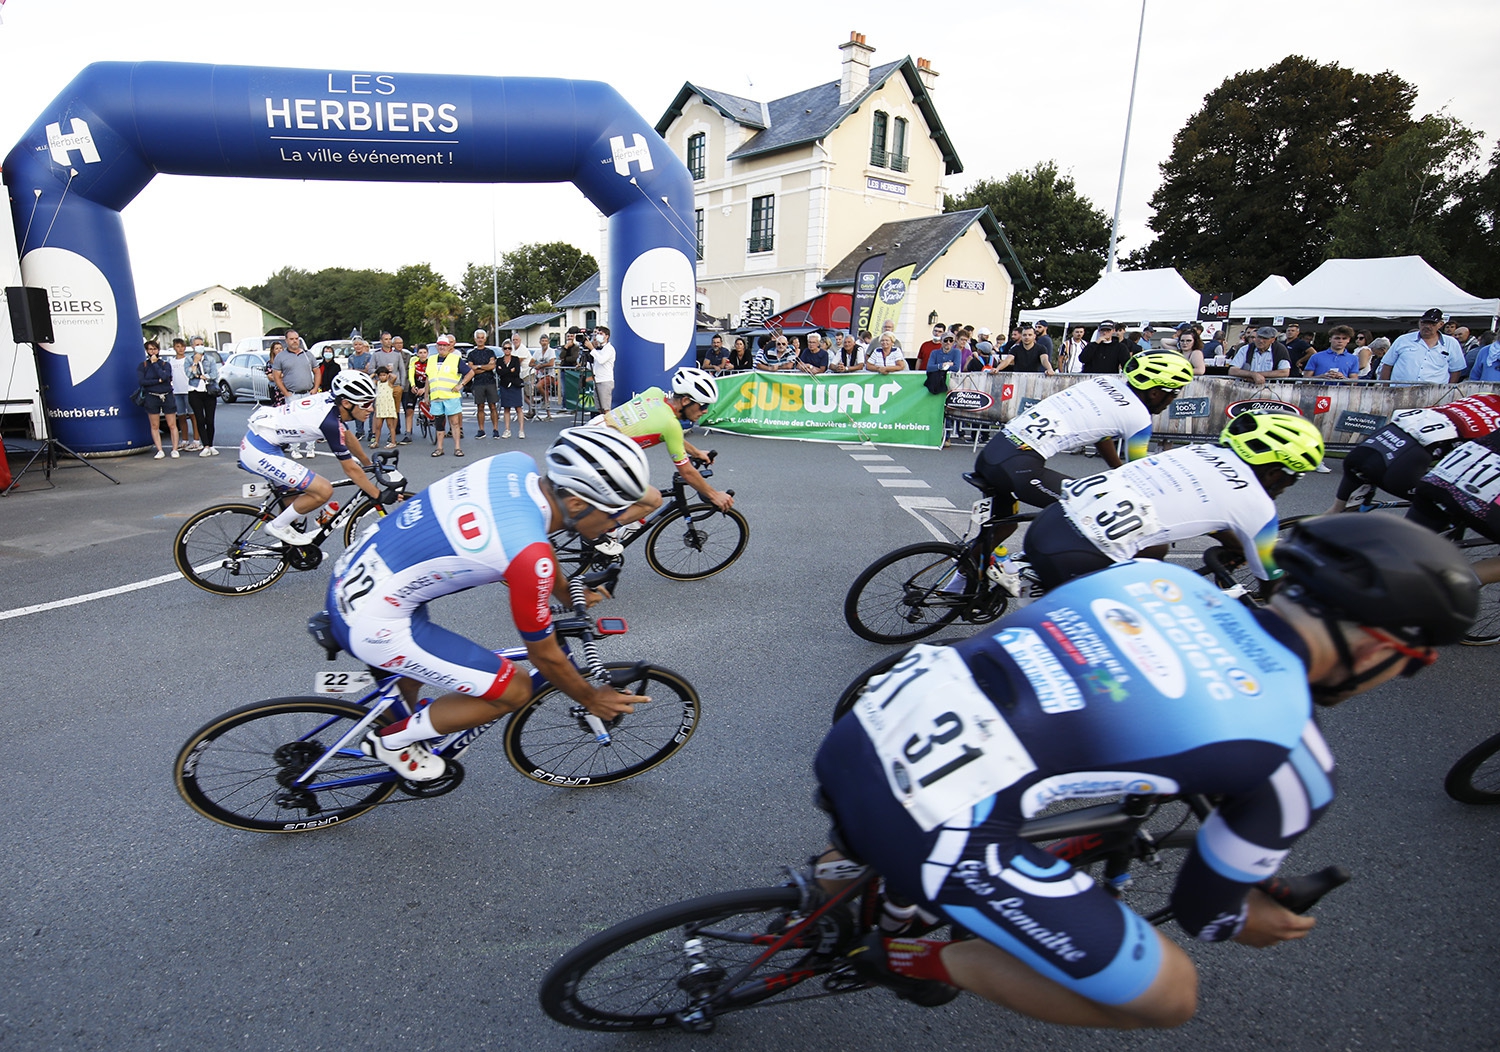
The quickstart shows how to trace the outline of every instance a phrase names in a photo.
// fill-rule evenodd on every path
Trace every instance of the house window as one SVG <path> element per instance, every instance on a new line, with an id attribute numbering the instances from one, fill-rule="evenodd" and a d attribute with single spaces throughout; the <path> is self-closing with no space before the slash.
<path id="1" fill-rule="evenodd" d="M 689 137 L 687 147 L 687 165 L 694 180 L 704 180 L 706 171 L 706 133 L 698 133 Z"/>
<path id="2" fill-rule="evenodd" d="M 704 257 L 704 209 L 696 209 L 695 214 L 696 250 L 696 256 L 697 260 L 702 261 Z"/>
<path id="3" fill-rule="evenodd" d="M 226 314 L 230 312 L 227 303 L 215 301 L 212 305 L 212 312 L 220 314 Z"/>
<path id="4" fill-rule="evenodd" d="M 751 222 L 751 230 L 748 242 L 748 251 L 752 253 L 767 252 L 773 250 L 774 210 L 774 195 L 765 195 L 752 199 Z"/>
<path id="5" fill-rule="evenodd" d="M 761 324 L 775 313 L 774 301 L 769 297 L 747 298 L 742 304 L 741 321 L 741 326 L 753 326 Z"/>
<path id="6" fill-rule="evenodd" d="M 907 142 L 908 120 L 897 117 L 894 122 L 889 161 L 889 167 L 898 172 L 908 171 L 909 161 L 906 148 Z"/>
<path id="7" fill-rule="evenodd" d="M 593 310 L 587 310 L 584 316 L 584 328 L 587 330 L 594 330 L 597 325 L 597 312 Z"/>
<path id="8" fill-rule="evenodd" d="M 875 111 L 873 118 L 873 126 L 870 164 L 875 167 L 887 167 L 887 143 L 888 117 L 884 112 Z"/>

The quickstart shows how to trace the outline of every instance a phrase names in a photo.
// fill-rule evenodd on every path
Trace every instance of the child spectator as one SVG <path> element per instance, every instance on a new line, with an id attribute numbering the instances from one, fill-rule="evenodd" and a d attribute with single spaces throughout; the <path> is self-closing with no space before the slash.
<path id="1" fill-rule="evenodd" d="M 375 419 L 372 435 L 371 448 L 379 448 L 382 424 L 387 428 L 389 440 L 384 448 L 395 449 L 397 410 L 390 372 L 387 366 L 378 366 L 375 372 L 376 386 L 376 396 L 374 414 Z"/>

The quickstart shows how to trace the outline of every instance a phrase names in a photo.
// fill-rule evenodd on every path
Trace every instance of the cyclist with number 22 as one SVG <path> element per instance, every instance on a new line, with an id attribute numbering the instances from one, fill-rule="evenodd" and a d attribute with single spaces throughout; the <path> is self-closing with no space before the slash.
<path id="1" fill-rule="evenodd" d="M 370 666 L 400 673 L 403 697 L 414 703 L 424 681 L 447 691 L 412 716 L 370 733 L 361 747 L 410 781 L 429 781 L 443 776 L 446 761 L 430 752 L 428 741 L 492 721 L 525 705 L 531 698 L 530 682 L 507 658 L 429 620 L 428 604 L 436 598 L 504 580 L 508 585 L 512 618 L 526 645 L 528 659 L 548 681 L 602 719 L 610 720 L 651 699 L 589 684 L 563 653 L 553 633 L 550 599 L 554 593 L 569 604 L 568 582 L 559 574 L 548 534 L 565 528 L 592 539 L 614 525 L 614 514 L 640 500 L 649 488 L 649 469 L 644 452 L 632 440 L 603 428 L 565 428 L 545 453 L 545 473 L 526 453 L 510 452 L 475 462 L 405 501 L 399 513 L 388 516 L 337 561 L 326 597 L 333 635 L 344 649 Z M 590 605 L 605 596 L 589 591 Z"/>
<path id="2" fill-rule="evenodd" d="M 1315 922 L 1287 910 L 1253 885 L 1273 875 L 1297 839 L 1323 814 L 1333 798 L 1333 758 L 1313 716 L 1313 704 L 1332 705 L 1434 661 L 1434 646 L 1458 641 L 1478 608 L 1477 582 L 1454 545 L 1400 518 L 1326 516 L 1301 523 L 1276 549 L 1288 582 L 1263 610 L 1249 611 L 1182 567 L 1145 561 L 1129 562 L 1071 582 L 971 639 L 950 647 L 918 645 L 836 723 L 815 759 L 817 776 L 837 821 L 837 842 L 884 877 L 889 892 L 978 936 L 955 942 L 869 935 L 849 958 L 861 975 L 921 1005 L 941 1004 L 964 988 L 1034 1018 L 1068 1025 L 1127 1028 L 1180 1026 L 1197 1010 L 1197 974 L 1188 954 L 1085 875 L 1017 835 L 1022 822 L 1056 800 L 1125 794 L 1201 793 L 1222 799 L 1199 831 L 1171 896 L 1175 919 L 1191 937 L 1264 947 L 1305 936 Z M 831 850 L 816 869 L 825 884 L 857 877 L 862 871 Z"/>
<path id="3" fill-rule="evenodd" d="M 590 420 L 590 426 L 606 426 L 628 436 L 646 448 L 663 442 L 682 478 L 718 510 L 726 511 L 733 507 L 734 497 L 711 486 L 693 465 L 692 460 L 709 461 L 708 456 L 685 440 L 683 422 L 690 429 L 714 403 L 718 396 L 718 384 L 706 371 L 691 367 L 678 368 L 672 379 L 673 394 L 667 396 L 659 387 L 648 388 L 630 401 Z M 618 556 L 625 550 L 619 541 L 639 527 L 640 520 L 661 505 L 662 495 L 652 487 L 643 499 L 620 513 L 616 518 L 623 523 L 611 538 L 597 544 L 597 550 L 607 556 Z"/>
<path id="4" fill-rule="evenodd" d="M 363 470 L 373 463 L 356 437 L 344 427 L 350 420 L 365 422 L 373 411 L 376 392 L 374 381 L 367 374 L 344 370 L 334 379 L 330 392 L 289 400 L 282 405 L 259 408 L 250 416 L 240 450 L 239 467 L 300 494 L 264 527 L 266 533 L 294 547 L 311 543 L 312 536 L 297 529 L 292 520 L 306 516 L 323 505 L 334 495 L 330 481 L 287 456 L 284 448 L 325 439 L 347 476 L 373 499 L 389 505 L 400 499 L 396 490 L 383 491 Z"/>

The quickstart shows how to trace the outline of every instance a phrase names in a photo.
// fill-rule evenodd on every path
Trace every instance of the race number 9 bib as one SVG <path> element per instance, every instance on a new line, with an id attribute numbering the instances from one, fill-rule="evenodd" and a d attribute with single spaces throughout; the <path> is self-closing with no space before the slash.
<path id="1" fill-rule="evenodd" d="M 1132 559 L 1142 545 L 1142 540 L 1156 534 L 1160 529 L 1159 519 L 1151 502 L 1116 473 L 1109 472 L 1074 480 L 1063 486 L 1065 512 L 1078 529 L 1103 553 L 1118 561 Z"/>
<path id="2" fill-rule="evenodd" d="M 1483 504 L 1494 504 L 1500 497 L 1500 455 L 1476 443 L 1470 442 L 1459 446 L 1440 461 L 1432 470 L 1432 475 L 1448 483 L 1465 496 Z"/>
<path id="3" fill-rule="evenodd" d="M 952 648 L 917 645 L 885 676 L 875 681 L 853 709 L 881 759 L 890 789 L 924 831 L 929 831 L 1037 769 L 1034 761 L 994 706 L 978 687 L 962 658 Z"/>

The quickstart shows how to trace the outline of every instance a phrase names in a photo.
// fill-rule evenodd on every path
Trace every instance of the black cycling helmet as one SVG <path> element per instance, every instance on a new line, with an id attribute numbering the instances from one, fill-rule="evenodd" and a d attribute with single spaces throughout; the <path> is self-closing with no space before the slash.
<path id="1" fill-rule="evenodd" d="M 1385 630 L 1415 645 L 1436 646 L 1458 642 L 1470 628 L 1478 611 L 1479 582 L 1458 548 L 1442 537 L 1407 520 L 1380 514 L 1323 515 L 1300 522 L 1274 549 L 1275 562 L 1285 573 L 1290 586 L 1285 594 L 1326 617 Z"/>

